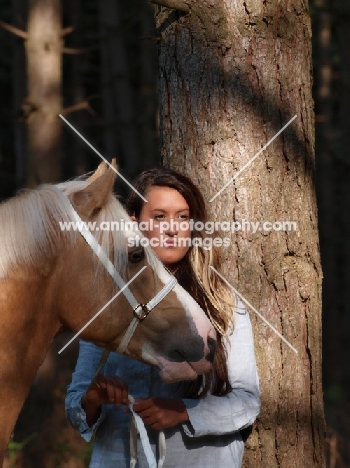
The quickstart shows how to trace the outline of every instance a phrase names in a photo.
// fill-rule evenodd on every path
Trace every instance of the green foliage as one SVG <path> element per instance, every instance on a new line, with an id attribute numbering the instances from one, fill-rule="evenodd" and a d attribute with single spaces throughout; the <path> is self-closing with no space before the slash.
<path id="1" fill-rule="evenodd" d="M 92 440 L 91 442 L 87 443 L 84 449 L 76 454 L 75 450 L 66 442 L 62 441 L 58 441 L 53 444 L 52 451 L 52 460 L 55 468 L 59 468 L 66 462 L 69 457 L 83 461 L 84 467 L 88 468 L 92 454 L 94 441 Z M 20 442 L 10 441 L 7 448 L 7 453 L 9 460 L 10 468 L 17 468 L 22 467 L 21 459 L 22 451 L 38 434 L 34 433 L 25 438 Z"/>
<path id="2" fill-rule="evenodd" d="M 68 443 L 60 441 L 55 443 L 53 450 L 54 460 L 54 465 L 56 468 L 60 468 L 65 461 L 66 463 L 68 456 L 73 457 L 84 462 L 84 467 L 88 468 L 92 453 L 93 447 L 93 441 L 87 444 L 83 450 L 77 453 L 75 451 Z"/>
<path id="3" fill-rule="evenodd" d="M 329 403 L 330 404 L 337 404 L 343 401 L 345 395 L 344 394 L 344 390 L 342 386 L 334 384 L 329 386 L 325 389 L 324 395 L 325 393 L 325 401 Z"/>
<path id="4" fill-rule="evenodd" d="M 20 442 L 16 442 L 12 440 L 9 443 L 7 449 L 7 453 L 9 454 L 10 468 L 16 468 L 16 464 L 19 455 L 25 446 L 28 445 L 31 440 L 36 437 L 36 433 L 33 433 L 25 438 Z"/>
<path id="5" fill-rule="evenodd" d="M 90 441 L 87 445 L 84 451 L 77 454 L 76 457 L 84 462 L 84 466 L 87 468 L 88 468 L 89 464 L 92 454 L 94 442 L 92 441 Z"/>

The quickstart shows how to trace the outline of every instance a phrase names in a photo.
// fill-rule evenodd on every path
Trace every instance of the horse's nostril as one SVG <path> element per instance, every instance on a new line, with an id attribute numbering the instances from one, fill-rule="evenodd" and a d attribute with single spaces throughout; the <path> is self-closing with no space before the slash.
<path id="1" fill-rule="evenodd" d="M 214 359 L 217 342 L 214 338 L 208 337 L 208 341 L 209 353 L 206 357 L 206 358 L 209 362 L 213 363 Z"/>

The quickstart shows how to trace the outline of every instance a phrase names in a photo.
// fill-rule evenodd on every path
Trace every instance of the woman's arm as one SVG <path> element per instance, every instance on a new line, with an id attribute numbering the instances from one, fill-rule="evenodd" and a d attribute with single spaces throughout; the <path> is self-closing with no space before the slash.
<path id="1" fill-rule="evenodd" d="M 232 390 L 228 395 L 221 397 L 209 395 L 201 399 L 182 399 L 186 406 L 189 422 L 182 424 L 187 436 L 195 437 L 207 435 L 219 435 L 238 431 L 247 427 L 255 421 L 260 409 L 260 395 L 254 348 L 253 334 L 249 317 L 242 303 L 238 303 L 235 320 L 235 329 L 229 340 L 228 353 L 228 369 Z"/>
<path id="2" fill-rule="evenodd" d="M 91 428 L 99 419 L 101 412 L 102 405 L 107 404 L 112 404 L 116 406 L 126 405 L 129 403 L 128 398 L 128 388 L 126 382 L 117 376 L 106 376 L 98 375 L 90 384 L 86 391 L 82 396 L 81 401 L 81 405 L 86 414 L 86 421 Z"/>
<path id="3" fill-rule="evenodd" d="M 128 389 L 126 384 L 123 380 L 116 376 L 104 376 L 100 375 L 92 382 L 102 354 L 103 349 L 84 341 L 80 341 L 80 348 L 79 355 L 72 381 L 68 388 L 66 400 L 66 409 L 67 417 L 72 426 L 79 431 L 85 440 L 89 441 L 95 429 L 104 418 L 103 405 L 108 404 L 113 404 L 117 406 L 128 403 Z"/>

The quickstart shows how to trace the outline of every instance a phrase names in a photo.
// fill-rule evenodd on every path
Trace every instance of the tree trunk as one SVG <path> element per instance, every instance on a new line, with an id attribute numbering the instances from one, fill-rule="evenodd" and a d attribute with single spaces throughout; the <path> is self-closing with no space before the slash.
<path id="1" fill-rule="evenodd" d="M 349 47 L 350 33 L 349 29 L 350 9 L 350 0 L 342 0 L 335 8 L 324 11 L 322 16 L 329 15 L 334 36 L 331 43 L 332 63 L 334 70 L 332 99 L 329 106 L 333 114 L 333 131 L 327 133 L 328 141 L 328 172 L 325 172 L 320 187 L 319 196 L 326 198 L 328 194 L 323 192 L 323 188 L 332 185 L 331 197 L 327 202 L 330 212 L 321 229 L 332 233 L 323 245 L 323 260 L 332 257 L 334 268 L 330 270 L 329 263 L 324 264 L 325 280 L 327 287 L 324 292 L 324 357 L 326 373 L 324 381 L 326 400 L 326 410 L 329 439 L 329 467 L 336 466 L 335 458 L 341 456 L 343 461 L 343 466 L 350 466 L 350 436 L 349 415 L 350 407 L 349 342 L 350 320 L 350 254 L 348 244 L 350 233 L 350 220 L 349 205 L 350 201 L 349 186 L 350 169 L 349 158 L 350 141 L 348 112 L 350 101 L 350 54 Z M 332 443 L 337 440 L 338 450 L 334 450 Z M 319 153 L 323 154 L 321 147 Z M 333 3 L 327 6 L 332 7 Z"/>
<path id="2" fill-rule="evenodd" d="M 133 96 L 128 69 L 127 52 L 123 38 L 120 5 L 113 0 L 100 0 L 99 5 L 100 30 L 101 38 L 101 73 L 105 123 L 106 127 L 105 134 L 106 156 L 110 158 L 116 157 L 128 173 L 134 175 L 140 163 L 140 155 L 134 109 Z M 114 139 L 117 134 L 118 142 Z"/>
<path id="3" fill-rule="evenodd" d="M 310 23 L 307 2 L 300 0 L 284 2 L 256 0 L 237 2 L 226 0 L 194 0 L 186 3 L 191 7 L 188 14 L 157 6 L 156 21 L 160 38 L 159 51 L 161 150 L 164 164 L 185 172 L 199 185 L 208 201 L 296 114 L 298 118 L 232 183 L 209 205 L 213 219 L 220 221 L 293 221 L 297 223 L 296 232 L 240 230 L 231 234 L 231 248 L 223 250 L 225 278 L 297 349 L 298 355 L 289 347 L 259 318 L 251 311 L 262 392 L 262 410 L 246 449 L 244 466 L 252 468 L 325 467 L 324 442 L 325 425 L 322 396 L 321 373 L 321 273 L 317 227 L 317 212 L 315 199 L 314 120 L 311 92 L 311 70 Z"/>
<path id="4" fill-rule="evenodd" d="M 324 374 L 325 392 L 333 384 L 340 385 L 340 367 L 337 363 L 341 352 L 338 319 L 339 309 L 334 301 L 338 291 L 337 262 L 337 243 L 335 238 L 337 234 L 335 228 L 336 216 L 334 208 L 336 194 L 335 189 L 336 171 L 334 158 L 332 154 L 332 140 L 333 136 L 332 121 L 332 109 L 333 105 L 331 92 L 332 80 L 332 46 L 331 42 L 332 22 L 330 7 L 331 0 L 318 0 L 315 2 L 316 8 L 315 33 L 316 37 L 314 52 L 318 72 L 315 76 L 316 87 L 316 139 L 318 143 L 317 160 L 317 181 L 320 231 L 320 241 L 322 249 L 322 262 L 325 278 L 323 290 L 323 307 L 326 312 L 332 310 L 331 314 L 325 313 L 323 323 L 325 331 L 324 344 Z"/>
<path id="5" fill-rule="evenodd" d="M 334 78 L 333 63 L 334 44 L 332 38 L 333 23 L 335 19 L 332 15 L 332 0 L 315 0 L 314 35 L 315 93 L 316 125 L 317 193 L 319 212 L 320 240 L 324 275 L 323 298 L 323 308 L 325 312 L 323 318 L 323 381 L 325 396 L 325 409 L 329 436 L 337 429 L 338 415 L 333 406 L 329 404 L 328 395 L 339 393 L 341 387 L 342 373 L 341 365 L 342 357 L 341 329 L 339 325 L 342 309 L 342 293 L 341 289 L 342 279 L 339 275 L 338 246 L 338 228 L 339 216 L 334 207 L 341 202 L 337 193 L 341 187 L 339 183 L 338 164 L 334 157 L 334 96 L 332 96 L 332 83 Z M 327 447 L 329 458 L 329 466 L 334 466 L 335 458 L 338 454 L 329 443 Z"/>
<path id="6" fill-rule="evenodd" d="M 82 70 L 87 61 L 85 57 L 80 54 L 76 54 L 71 61 L 69 94 L 70 98 L 70 102 L 74 105 L 84 102 L 86 98 L 86 92 L 84 88 L 83 75 Z M 66 13 L 69 19 L 69 23 L 74 29 L 72 36 L 72 42 L 75 48 L 83 48 L 84 46 L 82 39 L 83 33 L 83 21 L 84 15 L 83 0 L 72 0 L 69 4 Z M 79 175 L 85 174 L 88 171 L 86 157 L 86 147 L 81 144 L 81 140 L 74 134 L 69 144 L 69 151 L 74 159 L 72 166 L 70 168 L 71 173 Z M 77 127 L 85 135 L 85 126 L 87 122 L 87 113 L 85 109 L 74 113 L 74 122 Z"/>
<path id="7" fill-rule="evenodd" d="M 60 180 L 61 170 L 60 140 L 61 134 L 61 125 L 58 115 L 61 109 L 61 62 L 62 52 L 60 0 L 30 0 L 29 5 L 28 32 L 29 37 L 26 44 L 28 85 L 28 128 L 29 150 L 29 172 L 28 181 L 29 185 L 37 185 L 44 182 L 56 182 Z"/>
<path id="8" fill-rule="evenodd" d="M 159 154 L 158 111 L 158 100 L 157 63 L 155 27 L 153 17 L 153 6 L 143 0 L 134 4 L 138 12 L 140 34 L 134 39 L 138 41 L 139 70 L 138 103 L 137 111 L 138 121 L 140 124 L 140 140 L 142 143 L 142 153 L 143 155 L 141 169 L 144 170 L 159 165 L 160 161 Z"/>
<path id="9" fill-rule="evenodd" d="M 350 34 L 349 26 L 350 12 L 350 0 L 342 0 L 338 7 L 340 21 L 338 22 L 339 48 L 340 61 L 339 68 L 339 83 L 340 87 L 339 100 L 339 142 L 336 153 L 337 159 L 340 160 L 339 169 L 339 173 L 337 179 L 337 186 L 341 182 L 338 192 L 339 196 L 338 200 L 341 205 L 340 220 L 341 236 L 339 258 L 341 258 L 341 263 L 339 271 L 339 283 L 341 303 L 339 305 L 340 313 L 339 322 L 334 324 L 340 331 L 340 350 L 337 361 L 333 363 L 339 368 L 340 378 L 342 385 L 343 396 L 350 402 L 350 377 L 348 369 L 344 362 L 349 362 L 350 354 L 348 343 L 349 339 L 350 321 L 349 305 L 350 303 L 350 252 L 348 247 L 350 232 L 350 221 L 349 204 L 350 200 L 349 185 L 350 168 L 349 159 L 350 138 L 349 131 L 349 118 L 348 113 L 350 101 L 350 52 L 349 48 Z"/>
<path id="10" fill-rule="evenodd" d="M 12 41 L 13 43 L 12 69 L 13 91 L 13 107 L 15 115 L 14 128 L 14 145 L 16 164 L 16 189 L 22 188 L 25 181 L 25 177 L 27 158 L 27 146 L 25 126 L 23 122 L 19 118 L 24 97 L 26 96 L 26 85 L 25 76 L 23 72 L 25 68 L 25 58 L 23 46 L 23 39 L 13 35 Z M 12 10 L 12 24 L 22 30 L 25 30 L 26 2 L 23 0 L 12 0 L 11 4 Z"/>

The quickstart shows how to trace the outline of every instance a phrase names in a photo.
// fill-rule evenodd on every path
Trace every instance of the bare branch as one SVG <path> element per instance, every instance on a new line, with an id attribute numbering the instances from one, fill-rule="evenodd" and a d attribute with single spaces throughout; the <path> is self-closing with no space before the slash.
<path id="1" fill-rule="evenodd" d="M 97 49 L 99 47 L 97 46 L 90 46 L 92 47 L 82 48 L 70 48 L 64 47 L 60 50 L 62 50 L 62 53 L 74 55 L 89 53 L 89 52 Z"/>
<path id="2" fill-rule="evenodd" d="M 63 115 L 68 115 L 72 113 L 76 112 L 80 110 L 87 110 L 91 115 L 96 116 L 95 112 L 90 105 L 89 100 L 90 99 L 88 99 L 84 101 L 71 106 L 66 108 L 62 109 L 60 113 Z M 93 97 L 89 98 L 92 99 L 92 98 Z"/>
<path id="3" fill-rule="evenodd" d="M 62 37 L 64 37 L 69 34 L 73 32 L 74 31 L 74 27 L 72 26 L 68 26 L 70 27 L 67 27 L 61 30 L 60 35 Z"/>
<path id="4" fill-rule="evenodd" d="M 28 33 L 22 30 L 11 25 L 0 20 L 0 26 L 5 29 L 17 36 L 27 40 L 29 36 Z"/>
<path id="5" fill-rule="evenodd" d="M 161 41 L 161 38 L 157 36 L 143 36 L 138 38 L 140 39 L 138 40 L 144 40 L 157 41 Z"/>
<path id="6" fill-rule="evenodd" d="M 29 117 L 32 113 L 39 111 L 39 106 L 35 103 L 32 101 L 30 101 L 28 97 L 24 97 L 21 104 L 20 110 L 17 117 L 19 122 L 25 122 Z"/>
<path id="7" fill-rule="evenodd" d="M 181 0 L 148 0 L 151 2 L 150 3 L 162 6 L 187 13 L 191 12 L 189 7 L 186 3 Z"/>

